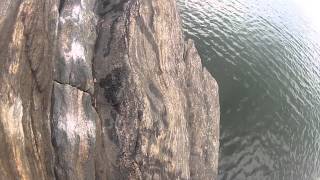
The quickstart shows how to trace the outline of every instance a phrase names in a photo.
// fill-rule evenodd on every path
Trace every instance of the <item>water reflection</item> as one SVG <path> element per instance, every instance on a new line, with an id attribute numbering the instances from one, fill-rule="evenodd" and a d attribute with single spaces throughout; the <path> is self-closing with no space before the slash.
<path id="1" fill-rule="evenodd" d="M 319 14 L 317 10 L 320 1 L 308 0 L 311 4 L 302 6 L 302 0 L 267 1 L 259 0 L 178 0 L 187 36 L 195 40 L 204 64 L 216 78 L 220 85 L 221 117 L 221 138 L 219 178 L 224 180 L 259 179 L 284 179 L 311 180 L 320 177 L 319 161 L 320 115 L 319 111 L 320 105 L 320 54 L 318 20 Z M 307 14 L 303 13 L 309 5 L 317 8 L 307 8 L 311 13 Z M 310 14 L 313 18 L 309 18 Z"/>

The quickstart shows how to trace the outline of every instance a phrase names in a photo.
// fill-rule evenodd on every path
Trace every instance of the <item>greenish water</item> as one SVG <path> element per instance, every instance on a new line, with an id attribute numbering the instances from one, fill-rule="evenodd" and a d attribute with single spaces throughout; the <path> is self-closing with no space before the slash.
<path id="1" fill-rule="evenodd" d="M 184 28 L 188 37 L 194 40 L 205 65 L 218 81 L 220 87 L 221 121 L 219 175 L 219 180 L 320 180 L 320 174 L 320 19 L 320 1 L 314 0 L 186 0 L 178 0 L 178 4 L 181 10 Z"/>

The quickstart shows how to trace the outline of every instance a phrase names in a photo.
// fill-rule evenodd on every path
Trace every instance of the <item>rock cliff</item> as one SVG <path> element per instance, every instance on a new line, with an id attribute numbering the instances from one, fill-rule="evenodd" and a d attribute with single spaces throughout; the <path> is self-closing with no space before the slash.
<path id="1" fill-rule="evenodd" d="M 0 5 L 0 120 L 0 180 L 21 179 L 25 180 L 44 179 L 73 179 L 96 180 L 143 179 L 216 179 L 217 173 L 219 141 L 219 103 L 217 83 L 207 70 L 202 67 L 200 58 L 192 41 L 185 41 L 175 0 L 15 0 L 1 0 Z"/>

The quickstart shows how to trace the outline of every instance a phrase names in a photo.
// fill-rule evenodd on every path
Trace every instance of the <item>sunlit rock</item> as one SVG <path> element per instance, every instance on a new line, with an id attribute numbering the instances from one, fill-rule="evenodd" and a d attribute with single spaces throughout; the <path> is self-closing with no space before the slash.
<path id="1" fill-rule="evenodd" d="M 95 177 L 94 157 L 95 153 L 96 131 L 96 123 L 98 116 L 93 107 L 92 108 L 91 98 L 89 94 L 79 90 L 69 85 L 63 85 L 58 83 L 54 83 L 53 94 L 52 126 L 53 145 L 56 153 L 56 163 L 55 170 L 56 176 L 60 179 L 94 179 Z"/>
<path id="2" fill-rule="evenodd" d="M 0 179 L 22 179 L 26 180 L 43 179 L 115 179 L 205 179 L 209 180 L 216 179 L 218 158 L 219 138 L 219 103 L 217 83 L 203 66 L 192 41 L 185 41 L 175 0 L 100 0 L 96 1 L 92 0 L 2 0 L 0 4 L 0 83 Z"/>
<path id="3" fill-rule="evenodd" d="M 55 80 L 61 83 L 71 85 L 80 88 L 81 90 L 93 93 L 92 61 L 93 59 L 94 47 L 96 40 L 96 27 L 97 19 L 93 11 L 93 0 L 84 2 L 84 0 L 77 0 L 73 1 L 63 1 L 60 11 L 59 23 L 57 60 L 55 62 L 55 68 L 54 70 Z"/>

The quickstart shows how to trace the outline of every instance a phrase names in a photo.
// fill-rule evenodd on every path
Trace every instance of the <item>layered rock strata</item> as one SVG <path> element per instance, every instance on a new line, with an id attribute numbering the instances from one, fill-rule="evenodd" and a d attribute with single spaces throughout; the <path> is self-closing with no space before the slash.
<path id="1" fill-rule="evenodd" d="M 55 59 L 55 51 L 57 35 L 58 3 L 56 0 L 2 0 L 0 3 L 0 108 L 0 179 L 6 180 L 17 179 L 54 179 L 55 177 L 53 170 L 54 164 L 54 160 L 53 147 L 51 143 L 51 127 L 50 123 L 51 115 L 51 94 L 53 78 L 52 74 L 53 66 Z"/>
<path id="2" fill-rule="evenodd" d="M 206 69 L 202 67 L 200 58 L 192 41 L 185 41 L 175 0 L 59 0 L 5 0 L 0 3 L 0 44 L 1 48 L 0 79 L 1 83 L 0 92 L 0 179 L 171 179 L 216 179 L 217 172 L 219 141 L 219 104 L 217 83 Z"/>

